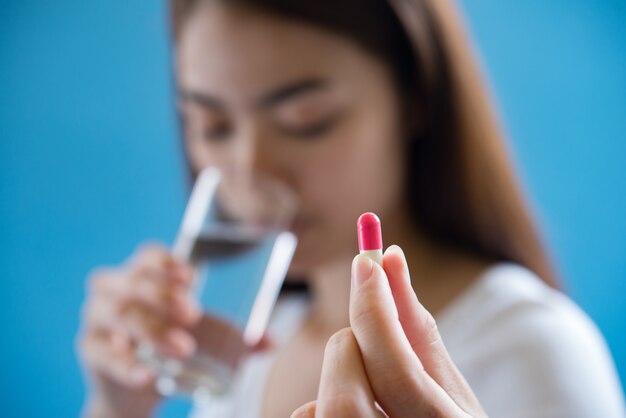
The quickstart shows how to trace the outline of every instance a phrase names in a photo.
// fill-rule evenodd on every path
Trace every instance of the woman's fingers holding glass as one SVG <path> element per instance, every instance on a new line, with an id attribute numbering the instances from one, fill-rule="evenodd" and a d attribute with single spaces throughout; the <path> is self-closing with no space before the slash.
<path id="1" fill-rule="evenodd" d="M 83 361 L 89 365 L 91 370 L 126 387 L 139 389 L 149 387 L 153 382 L 155 376 L 149 367 L 140 363 L 136 357 L 134 345 L 124 336 L 110 332 L 102 332 L 98 331 L 84 334 L 80 340 L 79 347 L 79 352 Z"/>
<path id="2" fill-rule="evenodd" d="M 111 332 L 124 337 L 136 344 L 147 342 L 155 344 L 159 350 L 175 356 L 186 356 L 192 354 L 195 348 L 195 341 L 188 332 L 177 323 L 169 320 L 147 306 L 134 302 L 123 303 L 107 298 L 95 298 L 87 304 L 85 313 L 88 333 L 92 330 L 96 332 Z"/>
<path id="3" fill-rule="evenodd" d="M 196 348 L 196 341 L 188 331 L 171 323 L 168 323 L 166 319 L 158 316 L 151 310 L 136 304 L 132 304 L 125 307 L 120 314 L 120 326 L 116 327 L 123 333 L 127 333 L 133 341 L 140 343 L 146 342 L 155 346 L 157 350 L 167 355 L 175 357 L 186 357 L 192 355 Z"/>
<path id="4" fill-rule="evenodd" d="M 201 311 L 197 303 L 190 294 L 188 286 L 180 283 L 163 271 L 159 270 L 142 270 L 141 273 L 132 273 L 125 283 L 126 288 L 117 295 L 120 303 L 137 303 L 148 307 L 157 313 L 171 320 L 187 326 L 193 325 L 200 319 Z"/>
<path id="5" fill-rule="evenodd" d="M 119 284 L 121 298 L 132 299 L 142 302 L 184 324 L 191 325 L 200 319 L 201 311 L 194 299 L 190 296 L 189 291 L 193 281 L 193 269 L 188 263 L 175 259 L 163 246 L 153 244 L 141 247 L 133 257 L 126 271 L 127 275 L 126 280 Z"/>
<path id="6" fill-rule="evenodd" d="M 154 276 L 131 277 L 124 271 L 109 270 L 94 279 L 94 285 L 86 304 L 86 326 L 109 326 L 114 322 L 120 320 L 120 313 L 129 306 L 140 305 L 152 311 L 158 317 L 181 326 L 189 326 L 195 324 L 201 316 L 201 312 L 197 304 L 189 294 L 188 289 L 178 284 L 162 282 Z"/>
<path id="7" fill-rule="evenodd" d="M 128 411 L 130 415 L 147 416 L 158 400 L 158 395 L 154 389 L 155 374 L 152 368 L 138 358 L 138 348 L 147 342 L 158 351 L 177 357 L 187 356 L 195 350 L 195 341 L 186 330 L 199 320 L 202 314 L 188 293 L 194 277 L 188 265 L 174 259 L 163 247 L 150 245 L 141 247 L 126 263 L 119 267 L 97 269 L 90 275 L 86 301 L 83 311 L 82 325 L 77 348 L 94 385 L 92 408 L 101 412 L 102 416 L 120 416 L 116 413 L 111 413 L 111 408 Z"/>
<path id="8" fill-rule="evenodd" d="M 112 305 L 119 306 L 130 303 L 137 303 L 146 305 L 163 316 L 169 316 L 172 320 L 185 325 L 192 325 L 200 318 L 201 312 L 196 303 L 189 293 L 190 283 L 184 283 L 178 276 L 184 275 L 173 270 L 151 265 L 131 265 L 125 268 L 113 269 L 100 269 L 95 272 L 90 279 L 89 293 L 90 299 L 96 300 L 103 299 L 109 300 Z"/>
<path id="9" fill-rule="evenodd" d="M 193 273 L 192 268 L 187 262 L 178 259 L 173 256 L 166 247 L 157 243 L 147 243 L 140 246 L 135 252 L 128 262 L 129 267 L 136 273 L 141 274 L 143 269 L 151 271 L 158 270 L 166 272 L 171 279 L 177 280 L 184 284 L 190 285 L 193 279 Z"/>
<path id="10" fill-rule="evenodd" d="M 196 323 L 201 318 L 201 312 L 190 295 L 188 286 L 172 278 L 171 273 L 153 265 L 139 269 L 131 267 L 120 269 L 101 269 L 91 278 L 90 293 L 85 307 L 84 320 L 86 330 L 113 332 L 123 335 L 137 344 L 144 342 L 154 343 L 160 350 L 175 356 L 187 356 L 195 350 L 195 341 L 185 329 Z"/>

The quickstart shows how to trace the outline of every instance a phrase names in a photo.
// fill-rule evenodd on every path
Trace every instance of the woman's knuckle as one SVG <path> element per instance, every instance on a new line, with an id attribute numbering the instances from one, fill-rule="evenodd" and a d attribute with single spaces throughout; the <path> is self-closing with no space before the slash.
<path id="1" fill-rule="evenodd" d="M 128 315 L 128 325 L 132 330 L 136 338 L 143 340 L 148 340 L 153 342 L 157 342 L 162 339 L 165 332 L 166 324 L 159 320 L 155 319 L 152 315 L 148 314 L 145 310 L 139 307 L 134 307 Z"/>
<path id="2" fill-rule="evenodd" d="M 158 299 L 161 289 L 161 287 L 148 275 L 143 275 L 139 276 L 135 276 L 133 279 L 131 288 L 134 295 L 138 296 L 142 296 L 145 298 L 151 299 L 155 298 Z"/>
<path id="3" fill-rule="evenodd" d="M 384 312 L 387 308 L 381 303 L 377 300 L 368 300 L 363 303 L 357 304 L 354 309 L 354 314 L 352 319 L 355 324 L 361 324 L 370 323 L 374 321 L 378 321 L 384 316 Z"/>
<path id="4" fill-rule="evenodd" d="M 110 278 L 110 274 L 111 270 L 109 268 L 101 267 L 97 267 L 92 270 L 88 273 L 87 284 L 87 292 L 91 294 L 98 293 L 102 291 L 107 285 Z"/>
<path id="5" fill-rule="evenodd" d="M 116 317 L 119 319 L 120 325 L 133 326 L 141 326 L 143 323 L 143 319 L 142 310 L 135 301 L 124 301 L 116 304 L 115 309 Z"/>
<path id="6" fill-rule="evenodd" d="M 147 264 L 158 265 L 164 262 L 168 258 L 168 253 L 166 249 L 162 244 L 154 242 L 148 242 L 140 245 L 136 252 L 136 259 L 139 264 Z"/>
<path id="7" fill-rule="evenodd" d="M 421 385 L 417 377 L 416 373 L 412 373 L 408 367 L 403 367 L 399 370 L 390 368 L 382 372 L 380 376 L 380 382 L 377 386 L 381 397 L 385 399 L 390 400 L 395 404 L 404 407 L 409 407 L 416 404 L 416 400 L 420 398 L 422 390 Z"/>
<path id="8" fill-rule="evenodd" d="M 429 311 L 425 310 L 424 328 L 426 332 L 427 340 L 430 345 L 438 344 L 440 340 L 440 336 L 438 328 L 436 321 L 433 316 Z"/>
<path id="9" fill-rule="evenodd" d="M 136 290 L 141 295 L 137 297 L 140 303 L 144 303 L 153 310 L 170 315 L 178 313 L 188 301 L 188 297 L 185 292 L 178 288 L 164 283 L 160 283 L 153 281 L 147 281 L 142 284 L 141 288 Z"/>
<path id="10" fill-rule="evenodd" d="M 432 402 L 427 402 L 429 401 L 424 400 L 421 405 L 420 410 L 420 414 L 425 418 L 444 418 L 444 414 L 442 410 L 436 405 Z"/>
<path id="11" fill-rule="evenodd" d="M 165 287 L 155 287 L 152 292 L 152 297 L 156 304 L 157 303 L 159 307 L 166 309 L 171 309 L 180 303 L 178 294 Z"/>

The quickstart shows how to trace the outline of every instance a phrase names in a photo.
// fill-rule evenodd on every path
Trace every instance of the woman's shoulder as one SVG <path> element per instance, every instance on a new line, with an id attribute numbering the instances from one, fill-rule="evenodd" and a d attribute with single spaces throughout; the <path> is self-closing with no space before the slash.
<path id="1" fill-rule="evenodd" d="M 608 349 L 600 332 L 591 319 L 565 294 L 550 287 L 528 269 L 514 263 L 500 263 L 491 267 L 462 295 L 437 318 L 442 337 L 453 358 L 479 396 L 487 397 L 486 405 L 496 411 L 516 405 L 522 416 L 533 416 L 532 411 L 555 411 L 544 416 L 562 416 L 579 417 L 592 416 L 623 417 L 623 403 L 619 382 Z M 510 401 L 513 393 L 516 398 L 507 406 L 502 400 Z"/>
<path id="2" fill-rule="evenodd" d="M 536 335 L 585 336 L 595 338 L 600 337 L 598 330 L 590 319 L 571 299 L 561 292 L 548 286 L 531 271 L 517 264 L 511 263 L 498 263 L 488 268 L 473 285 L 449 305 L 437 318 L 440 327 L 453 329 L 462 322 L 464 331 L 459 333 L 476 337 L 476 333 L 484 333 L 503 332 L 513 337 L 520 331 Z"/>

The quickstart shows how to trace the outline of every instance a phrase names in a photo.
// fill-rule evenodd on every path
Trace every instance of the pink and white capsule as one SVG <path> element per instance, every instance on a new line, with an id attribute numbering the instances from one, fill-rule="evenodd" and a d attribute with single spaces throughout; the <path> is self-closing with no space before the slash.
<path id="1" fill-rule="evenodd" d="M 360 254 L 364 254 L 382 266 L 383 246 L 382 240 L 381 223 L 379 217 L 375 214 L 371 212 L 366 212 L 360 216 L 357 222 L 358 243 Z"/>

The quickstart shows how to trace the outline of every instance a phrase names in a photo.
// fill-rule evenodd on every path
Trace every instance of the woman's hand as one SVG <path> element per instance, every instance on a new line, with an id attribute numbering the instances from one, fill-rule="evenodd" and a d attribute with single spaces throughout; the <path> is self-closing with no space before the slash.
<path id="1" fill-rule="evenodd" d="M 399 246 L 392 246 L 385 252 L 382 268 L 365 256 L 355 256 L 352 267 L 352 285 L 350 305 L 350 327 L 342 330 L 333 335 L 327 344 L 317 400 L 306 404 L 294 411 L 291 418 L 384 417 L 396 418 L 413 417 L 487 417 L 473 392 L 448 355 L 431 314 L 419 302 L 411 285 L 409 273 L 405 258 Z"/>
<path id="2" fill-rule="evenodd" d="M 200 310 L 189 295 L 188 289 L 192 281 L 192 270 L 189 266 L 175 259 L 162 246 L 150 245 L 140 250 L 122 267 L 110 269 L 101 269 L 95 272 L 89 281 L 89 292 L 84 309 L 78 348 L 85 370 L 91 383 L 90 396 L 84 415 L 91 417 L 132 417 L 137 418 L 150 416 L 159 399 L 154 387 L 154 376 L 151 369 L 139 362 L 136 356 L 136 346 L 143 342 L 150 342 L 161 352 L 170 356 L 183 357 L 190 355 L 195 349 L 195 341 L 187 330 L 201 317 Z"/>

